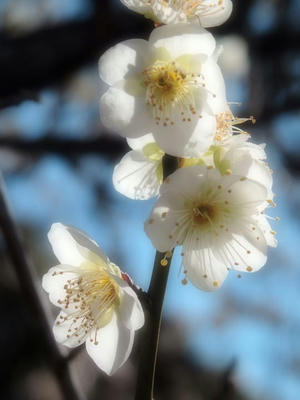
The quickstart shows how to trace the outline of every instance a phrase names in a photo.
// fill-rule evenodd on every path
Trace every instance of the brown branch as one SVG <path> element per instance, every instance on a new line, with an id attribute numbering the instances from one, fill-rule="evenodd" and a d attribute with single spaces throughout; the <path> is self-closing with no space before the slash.
<path id="1" fill-rule="evenodd" d="M 39 330 L 39 333 L 43 341 L 43 348 L 45 352 L 46 359 L 51 363 L 52 370 L 56 377 L 59 384 L 65 400 L 83 400 L 83 396 L 78 392 L 73 384 L 68 364 L 66 360 L 60 352 L 53 337 L 51 328 L 45 311 L 43 307 L 40 292 L 36 285 L 36 279 L 25 253 L 20 234 L 11 216 L 5 194 L 4 183 L 0 176 L 0 226 L 10 259 L 17 275 L 23 296 L 28 310 L 28 314 L 32 317 Z"/>

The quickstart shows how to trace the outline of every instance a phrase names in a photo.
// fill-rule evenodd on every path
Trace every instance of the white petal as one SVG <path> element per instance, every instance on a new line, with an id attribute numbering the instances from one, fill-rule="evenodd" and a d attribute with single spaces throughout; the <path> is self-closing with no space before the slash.
<path id="1" fill-rule="evenodd" d="M 120 317 L 127 328 L 131 330 L 138 330 L 143 326 L 145 321 L 144 314 L 141 304 L 135 292 L 128 286 L 123 288 L 123 295 L 121 301 L 119 312 L 120 313 Z"/>
<path id="2" fill-rule="evenodd" d="M 171 193 L 173 197 L 173 201 L 170 197 L 171 204 L 175 204 L 175 197 L 182 196 L 185 198 L 191 198 L 199 193 L 202 189 L 204 184 L 212 182 L 211 186 L 214 186 L 214 182 L 219 183 L 221 176 L 217 169 L 209 169 L 205 166 L 200 165 L 198 166 L 192 166 L 184 168 L 179 168 L 172 174 L 168 178 L 163 184 L 160 189 L 160 194 L 163 195 L 163 194 L 167 195 Z M 239 180 L 239 176 L 234 178 L 233 176 L 227 177 L 227 176 L 221 179 L 227 179 L 228 182 Z"/>
<path id="3" fill-rule="evenodd" d="M 120 43 L 109 49 L 100 57 L 99 64 L 99 71 L 100 77 L 106 84 L 112 85 L 126 78 L 130 75 L 140 73 L 144 67 L 144 55 L 147 54 L 148 45 L 147 41 L 140 39 L 132 39 Z"/>
<path id="4" fill-rule="evenodd" d="M 49 294 L 49 298 L 52 303 L 56 306 L 63 308 L 63 303 L 61 302 L 65 299 L 66 293 L 64 287 L 67 283 L 67 281 L 78 277 L 78 274 L 74 273 L 75 268 L 70 266 L 60 265 L 50 268 L 49 270 L 43 277 L 42 282 L 42 286 L 45 291 Z M 69 309 L 69 312 L 73 310 Z"/>
<path id="5" fill-rule="evenodd" d="M 183 264 L 187 273 L 187 278 L 198 288 L 205 291 L 212 291 L 218 289 L 223 283 L 227 276 L 228 272 L 226 265 L 224 262 L 216 257 L 214 248 L 215 244 L 215 237 L 211 238 L 211 234 L 204 233 L 197 235 L 196 233 L 190 232 L 184 242 L 183 249 Z"/>
<path id="6" fill-rule="evenodd" d="M 105 127 L 123 136 L 133 138 L 143 136 L 151 132 L 153 127 L 153 117 L 145 105 L 145 101 L 143 97 L 138 97 L 132 96 L 124 91 L 123 89 L 112 87 L 100 98 L 100 109 L 101 121 Z"/>
<path id="7" fill-rule="evenodd" d="M 170 250 L 178 244 L 181 244 L 184 238 L 185 232 L 182 228 L 181 225 L 177 226 L 176 223 L 184 214 L 181 215 L 180 210 L 180 206 L 184 201 L 184 196 L 179 196 L 173 197 L 171 192 L 170 196 L 166 195 L 160 197 L 157 201 L 151 213 L 149 218 L 144 225 L 144 230 L 152 242 L 153 246 L 160 252 L 165 252 Z M 176 206 L 175 202 L 178 202 L 178 209 L 170 209 L 171 201 L 173 201 L 172 206 Z"/>
<path id="8" fill-rule="evenodd" d="M 256 224 L 256 231 L 245 230 L 244 226 L 240 226 L 240 233 L 233 233 L 231 240 L 227 242 L 227 248 L 230 253 L 235 259 L 235 263 L 239 265 L 234 265 L 234 269 L 242 271 L 246 271 L 250 268 L 250 272 L 258 270 L 265 265 L 267 258 L 267 243 L 263 234 Z"/>
<path id="9" fill-rule="evenodd" d="M 116 166 L 113 175 L 113 183 L 116 190 L 128 197 L 135 200 L 146 200 L 154 197 L 159 193 L 160 182 L 156 171 L 161 162 L 155 162 L 151 161 L 140 151 L 129 151 Z"/>
<path id="10" fill-rule="evenodd" d="M 273 199 L 274 195 L 272 191 L 273 180 L 272 175 L 270 169 L 263 161 L 253 160 L 252 161 L 248 169 L 247 174 L 246 176 L 250 179 L 257 181 L 261 184 L 267 189 L 268 193 L 267 195 L 268 199 Z"/>
<path id="11" fill-rule="evenodd" d="M 227 194 L 220 192 L 220 196 L 224 196 L 224 200 L 229 200 L 230 204 L 235 206 L 240 208 L 238 209 L 243 212 L 247 215 L 256 214 L 257 212 L 257 207 L 261 206 L 267 200 L 268 194 L 267 189 L 263 185 L 258 182 L 249 179 L 242 176 L 239 181 L 235 182 L 229 186 L 231 190 L 231 194 Z M 224 177 L 224 183 L 227 181 L 225 180 L 231 177 Z M 232 177 L 235 178 L 235 176 Z"/>
<path id="12" fill-rule="evenodd" d="M 165 48 L 171 54 L 172 58 L 176 58 L 184 54 L 204 54 L 209 56 L 212 55 L 215 49 L 215 41 L 212 35 L 204 29 L 203 29 L 196 24 L 181 23 L 183 24 L 173 24 L 161 26 L 153 30 L 150 36 L 149 41 L 150 46 L 154 46 L 156 48 Z"/>
<path id="13" fill-rule="evenodd" d="M 54 324 L 53 329 L 53 333 L 56 341 L 66 346 L 71 348 L 76 347 L 83 343 L 86 339 L 85 329 L 83 326 L 84 321 L 81 319 L 76 319 L 71 315 L 67 314 L 62 310 L 57 317 Z"/>
<path id="14" fill-rule="evenodd" d="M 148 134 L 140 137 L 134 138 L 127 138 L 127 142 L 130 147 L 134 150 L 142 150 L 144 146 L 150 143 L 154 143 L 156 141 L 151 133 Z"/>
<path id="15" fill-rule="evenodd" d="M 209 93 L 207 97 L 207 102 L 210 110 L 212 114 L 217 114 L 222 112 L 226 109 L 227 105 L 225 84 L 222 73 L 219 67 L 212 57 L 209 57 L 203 65 L 201 71 L 205 79 L 205 86 Z"/>
<path id="16" fill-rule="evenodd" d="M 259 215 L 261 216 L 257 219 L 257 223 L 264 235 L 266 241 L 268 245 L 269 246 L 273 247 L 277 247 L 277 240 L 275 237 L 275 233 L 272 229 L 267 219 L 264 215 Z"/>
<path id="17" fill-rule="evenodd" d="M 48 238 L 52 247 L 54 253 L 61 264 L 65 264 L 73 266 L 80 266 L 81 263 L 88 261 L 100 264 L 107 264 L 109 261 L 105 254 L 101 250 L 98 246 L 97 243 L 90 238 L 83 232 L 73 227 L 61 224 L 62 223 L 54 223 L 51 228 L 48 234 Z"/>
<path id="18" fill-rule="evenodd" d="M 209 14 L 209 12 L 204 16 L 200 16 L 200 23 L 204 28 L 218 26 L 224 23 L 230 16 L 232 12 L 232 1 L 230 0 L 222 0 L 222 9 L 220 6 L 220 11 L 218 11 L 214 12 L 214 8 Z"/>
<path id="19" fill-rule="evenodd" d="M 214 116 L 211 116 L 206 113 L 202 113 L 202 118 L 197 117 L 190 115 L 191 122 L 183 122 L 179 115 L 172 117 L 174 121 L 174 125 L 165 127 L 161 127 L 153 130 L 153 135 L 157 143 L 162 150 L 168 154 L 180 157 L 197 157 L 206 151 L 212 145 L 216 130 L 216 120 Z"/>
<path id="20" fill-rule="evenodd" d="M 95 336 L 95 332 L 91 331 L 90 337 L 86 341 L 86 348 L 88 353 L 99 368 L 109 375 L 112 375 L 117 369 L 121 367 L 128 358 L 131 352 L 134 338 L 134 331 L 126 328 L 122 321 L 114 314 L 110 323 L 104 327 L 97 330 L 96 336 L 99 343 L 96 345 L 91 341 Z"/>

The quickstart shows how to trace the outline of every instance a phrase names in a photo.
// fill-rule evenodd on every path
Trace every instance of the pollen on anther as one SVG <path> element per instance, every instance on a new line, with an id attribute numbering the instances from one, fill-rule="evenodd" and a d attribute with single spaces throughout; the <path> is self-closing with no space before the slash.
<path id="1" fill-rule="evenodd" d="M 163 212 L 161 215 L 162 218 L 165 218 L 167 216 L 167 212 Z"/>
<path id="2" fill-rule="evenodd" d="M 218 287 L 219 286 L 219 282 L 218 281 L 214 281 L 213 284 L 214 287 Z"/>
<path id="3" fill-rule="evenodd" d="M 247 270 L 248 272 L 252 272 L 253 270 L 253 268 L 249 266 L 248 265 Z"/>
<path id="4" fill-rule="evenodd" d="M 187 285 L 188 282 L 186 278 L 182 279 L 181 283 L 183 284 L 181 285 Z"/>
<path id="5" fill-rule="evenodd" d="M 165 258 L 163 258 L 160 262 L 161 265 L 163 266 L 167 266 L 168 262 L 169 261 Z"/>

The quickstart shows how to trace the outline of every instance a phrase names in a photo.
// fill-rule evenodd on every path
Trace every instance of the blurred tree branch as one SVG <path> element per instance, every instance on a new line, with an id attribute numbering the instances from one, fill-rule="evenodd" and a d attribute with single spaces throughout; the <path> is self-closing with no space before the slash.
<path id="1" fill-rule="evenodd" d="M 28 154 L 32 156 L 36 156 L 53 153 L 67 157 L 72 157 L 77 155 L 100 154 L 105 158 L 110 159 L 114 159 L 118 157 L 128 149 L 125 140 L 122 141 L 118 136 L 108 135 L 102 135 L 97 137 L 86 139 L 66 139 L 55 137 L 49 134 L 50 135 L 44 138 L 31 140 L 10 136 L 0 137 L 0 148 L 6 148 L 15 151 L 22 152 L 22 154 Z"/>
<path id="2" fill-rule="evenodd" d="M 21 290 L 30 315 L 32 316 L 34 324 L 36 324 L 40 335 L 43 338 L 45 355 L 51 364 L 53 372 L 56 377 L 65 400 L 84 400 L 83 396 L 78 392 L 73 383 L 68 364 L 68 360 L 61 353 L 55 342 L 46 312 L 44 308 L 40 292 L 36 286 L 37 278 L 36 280 L 24 250 L 23 244 L 17 228 L 10 214 L 5 194 L 4 183 L 0 175 L 0 228 L 4 238 L 8 253 L 10 257 L 20 284 Z"/>

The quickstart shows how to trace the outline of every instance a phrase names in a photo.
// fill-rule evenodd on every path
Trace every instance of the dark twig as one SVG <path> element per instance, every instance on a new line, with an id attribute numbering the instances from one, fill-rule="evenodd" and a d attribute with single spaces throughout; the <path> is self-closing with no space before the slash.
<path id="1" fill-rule="evenodd" d="M 217 394 L 213 399 L 214 400 L 233 400 L 234 398 L 234 386 L 231 380 L 232 375 L 235 368 L 236 364 L 235 360 L 232 360 L 232 361 L 228 366 L 224 372 L 222 378 L 222 380 L 219 392 Z"/>
<path id="2" fill-rule="evenodd" d="M 78 392 L 74 386 L 72 380 L 67 360 L 63 356 L 60 352 L 52 335 L 48 319 L 42 304 L 42 300 L 36 285 L 36 280 L 31 267 L 27 259 L 19 232 L 11 216 L 5 194 L 4 183 L 0 176 L 0 226 L 12 264 L 15 269 L 20 285 L 23 296 L 30 315 L 32 316 L 39 330 L 39 333 L 44 342 L 44 348 L 46 359 L 48 359 L 59 384 L 65 400 L 81 400 L 84 398 Z"/>
<path id="3" fill-rule="evenodd" d="M 141 350 L 140 352 L 141 356 L 138 371 L 137 384 L 135 400 L 152 400 L 153 396 L 155 373 L 159 340 L 163 304 L 168 278 L 170 266 L 173 254 L 170 254 L 167 259 L 167 265 L 162 266 L 161 261 L 166 258 L 165 253 L 156 252 L 152 276 L 148 292 L 149 302 L 149 308 L 145 310 L 146 320 L 142 333 L 141 344 L 140 342 Z M 176 158 L 165 154 L 163 161 L 163 174 L 165 179 L 173 172 L 175 171 L 178 166 Z"/>
<path id="4" fill-rule="evenodd" d="M 31 156 L 36 156 L 53 153 L 61 156 L 69 157 L 92 154 L 100 154 L 104 157 L 110 159 L 115 159 L 125 152 L 128 147 L 126 144 L 125 140 L 120 140 L 118 136 L 100 134 L 102 135 L 100 136 L 88 139 L 63 139 L 55 137 L 49 137 L 33 140 L 18 138 L 9 135 L 0 138 L 0 148 L 5 148 L 22 153 L 23 155 L 27 154 Z"/>

